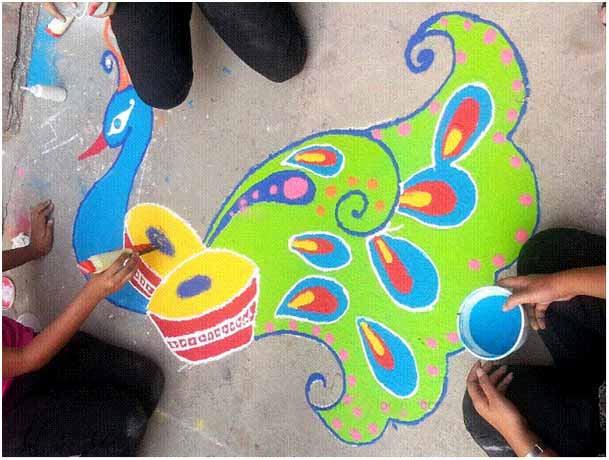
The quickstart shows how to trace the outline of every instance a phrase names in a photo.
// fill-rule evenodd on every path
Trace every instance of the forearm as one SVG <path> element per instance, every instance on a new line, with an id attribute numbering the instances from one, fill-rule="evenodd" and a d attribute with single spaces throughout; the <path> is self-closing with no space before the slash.
<path id="1" fill-rule="evenodd" d="M 3 358 L 9 357 L 3 365 L 3 378 L 11 377 L 38 370 L 48 363 L 68 342 L 79 329 L 101 299 L 95 297 L 88 293 L 85 287 L 57 318 L 39 334 L 26 346 L 9 354 L 3 353 Z"/>
<path id="2" fill-rule="evenodd" d="M 520 428 L 511 430 L 507 432 L 501 433 L 517 456 L 524 457 L 534 449 L 535 444 L 539 444 L 543 441 L 526 426 Z M 548 447 L 544 447 L 544 450 L 542 456 L 547 457 L 555 457 L 559 456 L 555 451 Z"/>
<path id="3" fill-rule="evenodd" d="M 573 297 L 579 295 L 583 295 L 606 299 L 606 281 L 605 274 L 606 270 L 604 265 L 598 266 L 579 268 L 567 270 L 559 273 L 558 276 L 559 289 L 569 297 Z"/>
<path id="4" fill-rule="evenodd" d="M 8 250 L 2 252 L 2 270 L 5 271 L 10 270 L 26 263 L 37 258 L 32 247 L 28 245 L 24 247 Z"/>

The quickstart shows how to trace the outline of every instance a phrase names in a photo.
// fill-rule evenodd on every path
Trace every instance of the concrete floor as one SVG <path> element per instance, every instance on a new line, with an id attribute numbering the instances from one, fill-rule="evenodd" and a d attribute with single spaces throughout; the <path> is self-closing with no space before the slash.
<path id="1" fill-rule="evenodd" d="M 422 21 L 437 12 L 464 9 L 500 24 L 519 48 L 528 68 L 531 90 L 529 109 L 514 138 L 537 168 L 541 195 L 541 229 L 562 224 L 605 234 L 605 30 L 599 22 L 596 3 L 562 4 L 315 4 L 295 5 L 310 39 L 307 66 L 299 76 L 279 86 L 266 80 L 241 63 L 211 29 L 196 7 L 193 11 L 192 32 L 195 80 L 186 104 L 168 112 L 156 112 L 154 136 L 132 192 L 132 202 L 160 202 L 187 218 L 202 235 L 219 205 L 246 171 L 272 152 L 308 134 L 332 128 L 364 127 L 414 111 L 436 90 L 451 66 L 448 43 L 438 40 L 433 43 L 438 52 L 434 66 L 425 74 L 409 75 L 402 56 L 406 42 Z M 106 340 L 154 357 L 166 371 L 166 391 L 151 421 L 140 454 L 163 456 L 216 455 L 482 456 L 462 425 L 461 406 L 465 375 L 474 360 L 466 352 L 450 359 L 448 392 L 439 409 L 419 426 L 389 429 L 376 445 L 357 448 L 342 444 L 330 435 L 305 402 L 304 383 L 313 371 L 328 375 L 330 393 L 340 394 L 331 378 L 339 372 L 332 358 L 317 345 L 294 337 L 272 337 L 218 362 L 187 369 L 166 350 L 148 318 L 101 303 L 83 328 Z M 87 19 L 76 21 L 59 42 L 58 71 L 69 93 L 69 100 L 59 105 L 26 96 L 21 132 L 3 144 L 3 244 L 6 249 L 29 205 L 48 197 L 56 200 L 56 246 L 48 258 L 11 272 L 19 293 L 10 317 L 30 310 L 47 325 L 84 283 L 74 264 L 71 235 L 75 212 L 87 188 L 109 168 L 116 152 L 111 151 L 82 163 L 75 159 L 97 138 L 107 103 L 114 91 L 115 77 L 104 74 L 98 64 L 103 48 L 102 21 Z M 543 361 L 543 350 L 533 336 L 526 348 Z"/>

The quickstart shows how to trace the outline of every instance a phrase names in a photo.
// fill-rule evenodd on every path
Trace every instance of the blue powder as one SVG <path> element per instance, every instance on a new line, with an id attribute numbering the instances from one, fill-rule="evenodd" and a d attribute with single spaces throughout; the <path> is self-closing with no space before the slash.
<path id="1" fill-rule="evenodd" d="M 45 32 L 46 27 L 52 18 L 46 11 L 41 10 L 38 20 L 32 47 L 30 62 L 27 75 L 27 86 L 30 87 L 37 84 L 53 86 L 62 85 L 55 66 L 59 56 L 56 47 L 57 38 L 53 37 Z"/>
<path id="2" fill-rule="evenodd" d="M 146 235 L 149 240 L 154 246 L 158 247 L 163 254 L 171 256 L 175 256 L 175 249 L 173 245 L 162 231 L 162 230 L 156 227 L 149 227 L 146 231 Z"/>
<path id="3" fill-rule="evenodd" d="M 184 281 L 178 285 L 177 292 L 178 296 L 182 298 L 193 297 L 202 293 L 210 289 L 211 285 L 211 280 L 208 276 L 196 275 L 194 277 Z"/>
<path id="4" fill-rule="evenodd" d="M 502 309 L 508 297 L 500 294 L 482 299 L 474 306 L 470 314 L 469 324 L 472 337 L 477 344 L 484 350 L 490 354 L 497 356 L 505 354 L 514 346 L 518 339 L 520 332 L 522 320 L 520 310 L 516 308 L 504 313 Z"/>

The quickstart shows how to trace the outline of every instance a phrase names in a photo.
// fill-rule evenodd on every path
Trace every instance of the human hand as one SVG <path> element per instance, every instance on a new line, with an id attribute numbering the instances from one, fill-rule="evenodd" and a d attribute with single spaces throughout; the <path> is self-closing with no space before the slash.
<path id="1" fill-rule="evenodd" d="M 535 330 L 541 329 L 545 329 L 546 325 L 545 320 L 545 313 L 551 302 L 568 300 L 574 296 L 562 291 L 561 286 L 567 284 L 560 281 L 560 273 L 554 274 L 538 274 L 532 275 L 511 277 L 500 280 L 497 284 L 502 287 L 512 289 L 513 292 L 506 302 L 503 308 L 504 312 L 510 310 L 521 304 L 525 307 L 531 327 Z"/>
<path id="2" fill-rule="evenodd" d="M 101 6 L 103 2 L 95 2 L 90 5 L 88 14 L 95 17 L 99 18 L 103 18 L 111 16 L 114 12 L 116 8 L 117 2 L 108 2 L 108 6 L 105 12 L 99 16 L 95 14 L 97 9 Z"/>
<path id="3" fill-rule="evenodd" d="M 53 16 L 63 22 L 67 21 L 66 20 L 65 15 L 61 14 L 59 10 L 55 4 L 55 2 L 43 2 L 42 7 Z M 70 5 L 74 8 L 78 7 L 77 6 L 77 2 L 70 2 Z"/>
<path id="4" fill-rule="evenodd" d="M 125 253 L 120 256 L 110 267 L 101 273 L 92 276 L 85 286 L 83 290 L 86 295 L 91 297 L 97 302 L 118 291 L 131 279 L 137 270 L 137 255 L 134 253 Z"/>
<path id="5" fill-rule="evenodd" d="M 505 392 L 513 377 L 512 373 L 507 374 L 507 366 L 501 366 L 489 375 L 492 365 L 489 361 L 481 365 L 479 361 L 474 364 L 467 377 L 467 391 L 477 412 L 490 424 L 505 437 L 510 437 L 526 429 L 527 423 L 514 404 L 505 397 Z"/>
<path id="6" fill-rule="evenodd" d="M 31 211 L 31 226 L 30 243 L 29 248 L 31 252 L 31 259 L 37 259 L 44 256 L 49 253 L 53 246 L 54 234 L 54 221 L 50 216 L 54 209 L 54 205 L 51 200 L 47 200 L 36 205 Z"/>

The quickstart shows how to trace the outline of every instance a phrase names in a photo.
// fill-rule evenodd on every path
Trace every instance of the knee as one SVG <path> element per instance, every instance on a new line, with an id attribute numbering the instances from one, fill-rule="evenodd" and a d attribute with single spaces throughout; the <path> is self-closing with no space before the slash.
<path id="1" fill-rule="evenodd" d="M 189 93 L 193 80 L 193 75 L 191 70 L 187 75 L 181 76 L 172 80 L 166 78 L 158 79 L 152 84 L 138 85 L 134 82 L 134 86 L 140 98 L 147 104 L 154 108 L 165 110 L 174 108 L 184 102 Z"/>
<path id="2" fill-rule="evenodd" d="M 587 252 L 583 249 L 589 247 L 588 240 L 596 237 L 584 231 L 570 228 L 554 228 L 544 230 L 536 234 L 524 244 L 520 252 L 517 269 L 518 275 L 541 274 L 553 273 L 564 269 L 575 262 L 574 258 L 578 259 L 586 254 L 578 254 L 581 252 Z"/>
<path id="3" fill-rule="evenodd" d="M 289 42 L 284 46 L 279 44 L 274 53 L 277 56 L 283 56 L 284 59 L 268 69 L 264 76 L 274 82 L 280 83 L 288 80 L 296 76 L 303 70 L 307 56 L 307 44 L 305 36 L 301 29 L 299 28 L 291 32 Z"/>

